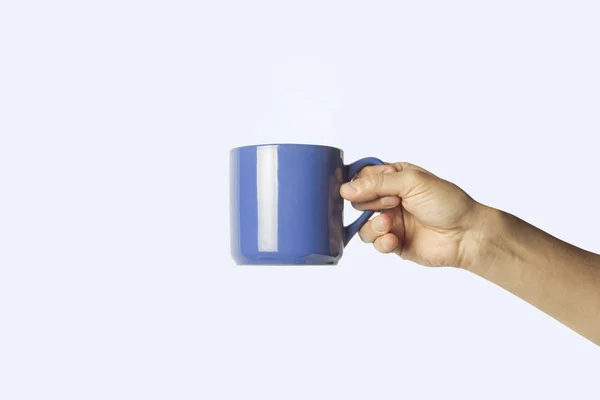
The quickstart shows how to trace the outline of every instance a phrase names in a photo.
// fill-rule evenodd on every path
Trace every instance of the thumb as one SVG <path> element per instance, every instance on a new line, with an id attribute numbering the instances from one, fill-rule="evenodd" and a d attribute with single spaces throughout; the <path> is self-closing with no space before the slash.
<path id="1" fill-rule="evenodd" d="M 344 184 L 340 187 L 340 193 L 343 198 L 353 202 L 361 202 L 373 200 L 385 196 L 398 196 L 404 198 L 408 197 L 415 188 L 423 183 L 425 183 L 428 177 L 426 173 L 416 170 L 406 170 L 393 173 L 382 173 L 369 175 Z"/>

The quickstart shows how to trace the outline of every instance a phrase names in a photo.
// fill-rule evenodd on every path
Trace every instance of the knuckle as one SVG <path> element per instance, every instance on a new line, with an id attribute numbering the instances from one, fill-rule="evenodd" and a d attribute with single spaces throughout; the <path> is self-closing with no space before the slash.
<path id="1" fill-rule="evenodd" d="M 429 172 L 424 169 L 423 168 L 411 163 L 407 162 L 395 162 L 394 165 L 398 171 L 418 171 L 426 174 L 430 174 Z"/>
<path id="2" fill-rule="evenodd" d="M 395 162 L 393 164 L 397 171 L 404 171 L 410 169 L 413 165 L 407 162 Z"/>
<path id="3" fill-rule="evenodd" d="M 383 181 L 383 175 L 381 174 L 375 174 L 365 177 L 365 178 L 364 182 L 366 187 L 370 189 L 378 188 L 382 185 Z"/>
<path id="4" fill-rule="evenodd" d="M 381 172 L 384 173 L 392 173 L 397 172 L 397 169 L 392 165 L 389 164 L 381 168 Z"/>
<path id="5" fill-rule="evenodd" d="M 396 168 L 391 165 L 373 165 L 371 166 L 367 166 L 365 167 L 358 173 L 357 177 L 362 178 L 372 175 L 383 173 L 387 173 L 396 172 Z"/>
<path id="6" fill-rule="evenodd" d="M 373 166 L 369 166 L 365 167 L 360 171 L 359 176 L 365 176 L 373 174 L 374 168 Z"/>

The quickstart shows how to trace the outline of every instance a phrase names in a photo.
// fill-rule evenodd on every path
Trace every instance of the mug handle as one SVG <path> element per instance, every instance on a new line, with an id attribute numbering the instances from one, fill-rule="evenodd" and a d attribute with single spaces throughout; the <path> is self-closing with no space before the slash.
<path id="1" fill-rule="evenodd" d="M 346 171 L 345 178 L 349 181 L 362 169 L 367 166 L 376 165 L 387 165 L 382 161 L 373 157 L 369 157 L 360 159 L 344 167 Z M 345 247 L 350 240 L 369 219 L 374 214 L 374 210 L 366 210 L 353 222 L 344 228 L 344 245 Z"/>

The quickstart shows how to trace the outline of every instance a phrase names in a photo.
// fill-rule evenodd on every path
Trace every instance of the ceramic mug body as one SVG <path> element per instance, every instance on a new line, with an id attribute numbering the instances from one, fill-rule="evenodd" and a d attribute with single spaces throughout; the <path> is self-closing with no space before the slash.
<path id="1" fill-rule="evenodd" d="M 236 264 L 267 264 L 288 265 L 307 264 L 318 265 L 337 264 L 342 255 L 344 247 L 351 238 L 372 215 L 372 211 L 365 212 L 353 223 L 346 228 L 343 224 L 343 210 L 344 202 L 339 193 L 340 185 L 352 178 L 359 170 L 368 165 L 381 165 L 385 163 L 375 158 L 366 158 L 349 165 L 343 164 L 343 150 L 329 146 L 294 144 L 266 144 L 234 148 L 230 152 L 230 168 L 231 252 Z"/>

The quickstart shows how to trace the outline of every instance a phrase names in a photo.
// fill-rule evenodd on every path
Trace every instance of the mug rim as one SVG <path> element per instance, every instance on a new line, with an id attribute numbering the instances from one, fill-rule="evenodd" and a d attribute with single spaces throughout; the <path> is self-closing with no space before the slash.
<path id="1" fill-rule="evenodd" d="M 339 151 L 341 153 L 343 153 L 343 150 L 337 147 L 326 145 L 315 144 L 299 143 L 260 143 L 262 144 L 246 145 L 240 146 L 229 149 L 232 152 L 247 148 L 271 147 L 277 147 L 281 146 L 286 147 L 314 147 L 327 148 Z"/>

